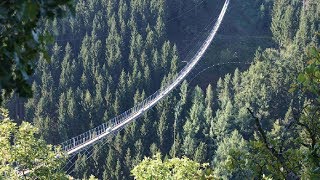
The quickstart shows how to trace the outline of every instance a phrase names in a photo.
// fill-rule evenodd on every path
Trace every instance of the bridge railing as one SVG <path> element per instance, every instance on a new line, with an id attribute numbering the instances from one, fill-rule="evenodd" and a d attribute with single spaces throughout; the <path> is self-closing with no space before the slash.
<path id="1" fill-rule="evenodd" d="M 108 122 L 102 124 L 98 126 L 93 129 L 86 132 L 70 139 L 60 144 L 63 150 L 67 152 L 77 152 L 71 150 L 76 149 L 86 148 L 93 145 L 101 139 L 106 137 L 110 133 L 115 133 L 122 128 L 123 128 L 138 117 L 143 114 L 143 112 L 151 108 L 161 99 L 176 87 L 186 76 L 194 67 L 200 59 L 209 45 L 216 33 L 228 6 L 230 0 L 226 0 L 223 8 L 220 14 L 217 22 L 214 27 L 209 36 L 198 50 L 191 60 L 187 64 L 180 72 L 169 79 L 167 81 L 160 89 L 150 96 L 130 109 L 112 119 Z M 80 148 L 78 147 L 83 146 Z"/>
<path id="2" fill-rule="evenodd" d="M 141 102 L 137 104 L 133 107 L 121 114 L 112 119 L 108 122 L 102 124 L 88 131 L 70 139 L 60 144 L 63 150 L 67 152 L 91 140 L 104 133 L 107 133 L 107 130 L 112 128 L 122 123 L 123 121 L 142 110 L 144 111 L 144 108 L 151 102 L 155 99 L 161 96 L 162 96 L 161 93 L 169 88 L 173 82 L 175 82 L 176 78 L 184 72 L 181 72 L 175 76 L 167 81 L 160 89 Z M 184 70 L 189 67 L 186 67 L 182 70 Z"/>
<path id="3" fill-rule="evenodd" d="M 191 61 L 187 63 L 187 64 L 180 72 L 169 79 L 168 80 L 160 89 L 141 102 L 137 104 L 133 107 L 121 114 L 112 119 L 108 122 L 102 124 L 88 131 L 70 139 L 60 144 L 63 150 L 67 152 L 91 140 L 104 133 L 107 133 L 107 131 L 120 124 L 127 119 L 133 115 L 144 109 L 149 103 L 162 96 L 161 93 L 166 91 L 170 88 L 170 91 L 166 92 L 166 94 L 172 90 L 171 88 L 172 84 L 174 84 L 178 81 L 179 84 L 182 80 L 178 79 L 179 77 L 183 77 L 187 71 L 188 70 L 192 68 L 196 64 L 192 64 L 192 61 Z M 199 52 L 200 51 L 198 51 L 195 56 L 197 56 Z"/>

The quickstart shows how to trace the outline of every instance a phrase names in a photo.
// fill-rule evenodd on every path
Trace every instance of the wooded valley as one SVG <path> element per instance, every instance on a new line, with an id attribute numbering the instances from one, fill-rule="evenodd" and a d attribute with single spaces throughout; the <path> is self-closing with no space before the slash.
<path id="1" fill-rule="evenodd" d="M 209 49 L 196 67 L 180 86 L 151 110 L 122 130 L 61 164 L 64 172 L 77 179 L 89 179 L 91 175 L 99 179 L 269 179 L 320 179 L 320 94 L 319 90 L 320 60 L 320 0 L 238 0 L 231 1 L 219 31 Z M 66 16 L 40 20 L 39 30 L 53 35 L 53 42 L 46 44 L 49 59 L 44 54 L 40 54 L 37 60 L 34 74 L 27 80 L 33 93 L 33 98 L 20 97 L 16 92 L 3 97 L 2 107 L 9 110 L 7 115 L 0 115 L 0 119 L 10 118 L 19 125 L 24 121 L 31 123 L 40 132 L 36 137 L 49 144 L 56 145 L 108 121 L 142 101 L 163 86 L 180 71 L 198 50 L 216 21 L 224 2 L 218 0 L 77 0 L 74 3 L 74 12 L 68 11 Z M 181 177 L 171 171 L 184 163 L 189 163 L 186 170 L 181 172 Z M 5 132 L 5 126 L 0 124 L 1 133 Z M 0 150 L 0 155 L 5 154 L 6 150 Z M 5 175 L 0 168 L 0 174 L 6 179 Z M 6 164 L 0 157 L 1 165 Z M 154 166 L 154 170 L 147 169 Z"/>

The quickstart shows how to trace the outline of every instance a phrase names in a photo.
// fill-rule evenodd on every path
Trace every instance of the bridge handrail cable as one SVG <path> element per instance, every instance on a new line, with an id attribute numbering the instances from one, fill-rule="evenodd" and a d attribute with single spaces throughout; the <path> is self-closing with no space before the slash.
<path id="1" fill-rule="evenodd" d="M 161 88 L 147 98 L 130 109 L 119 115 L 115 117 L 108 122 L 102 124 L 86 132 L 72 138 L 60 144 L 62 150 L 66 151 L 69 156 L 91 146 L 107 137 L 110 133 L 111 134 L 115 133 L 123 128 L 131 122 L 141 116 L 144 112 L 148 110 L 154 106 L 177 86 L 182 82 L 189 73 L 195 66 L 201 58 L 209 46 L 215 36 L 225 14 L 230 0 L 226 0 L 223 7 L 221 11 L 218 19 L 214 26 L 209 35 L 201 47 L 193 57 L 181 71 L 172 78 L 167 81 Z"/>

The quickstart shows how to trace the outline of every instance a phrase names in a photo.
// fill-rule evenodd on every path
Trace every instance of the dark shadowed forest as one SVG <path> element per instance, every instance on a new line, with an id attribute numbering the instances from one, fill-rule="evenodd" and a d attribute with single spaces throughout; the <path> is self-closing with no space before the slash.
<path id="1" fill-rule="evenodd" d="M 141 117 L 122 130 L 105 140 L 61 163 L 62 171 L 77 179 L 128 179 L 272 179 L 320 179 L 320 94 L 319 90 L 320 68 L 319 34 L 320 26 L 320 0 L 232 0 L 219 30 L 207 52 L 181 85 Z M 7 115 L 0 115 L 0 119 L 10 118 L 19 125 L 25 120 L 39 130 L 36 137 L 46 143 L 56 145 L 108 121 L 137 104 L 162 87 L 180 71 L 198 50 L 216 21 L 224 2 L 218 0 L 77 0 L 73 4 L 73 12 L 67 10 L 63 17 L 44 18 L 39 20 L 39 32 L 52 34 L 52 42 L 46 44 L 47 55 L 42 53 L 37 57 L 34 74 L 27 80 L 33 94 L 31 98 L 21 97 L 15 92 L 4 96 L 2 105 Z M 190 167 L 179 176 L 171 170 L 188 161 Z M 0 168 L 0 174 L 6 179 L 6 171 Z M 0 158 L 1 165 L 5 165 L 6 160 Z M 0 155 L 5 154 L 6 150 L 0 150 Z M 22 133 L 18 129 L 16 134 Z M 148 167 L 155 167 L 151 171 Z"/>

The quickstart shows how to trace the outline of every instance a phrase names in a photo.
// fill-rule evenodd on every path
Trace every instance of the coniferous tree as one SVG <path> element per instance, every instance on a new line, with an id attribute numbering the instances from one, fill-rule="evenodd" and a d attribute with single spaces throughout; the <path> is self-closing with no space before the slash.
<path id="1" fill-rule="evenodd" d="M 297 24 L 293 24 L 297 22 L 297 19 L 296 19 L 299 15 L 299 9 L 295 9 L 299 6 L 294 5 L 301 2 L 297 2 L 286 0 L 277 0 L 279 1 L 275 1 L 275 3 L 273 7 L 273 13 L 272 17 L 271 30 L 272 30 L 274 39 L 276 40 L 281 47 L 288 45 L 292 41 L 295 34 L 295 32 L 297 28 Z"/>
<path id="2" fill-rule="evenodd" d="M 61 141 L 67 139 L 67 128 L 68 130 L 67 123 L 68 125 L 67 119 L 68 121 L 67 114 L 67 105 L 65 92 L 60 95 L 58 109 L 58 131 L 60 135 L 61 139 Z"/>
<path id="3" fill-rule="evenodd" d="M 159 149 L 160 147 L 161 151 L 166 152 L 167 148 L 168 148 L 167 144 L 168 144 L 167 134 L 169 133 L 168 130 L 169 128 L 167 116 L 168 112 L 165 110 L 163 110 L 160 117 L 158 125 L 158 129 L 157 131 L 159 142 Z"/>
<path id="4" fill-rule="evenodd" d="M 194 91 L 192 103 L 192 106 L 190 110 L 189 115 L 183 127 L 184 132 L 183 134 L 184 138 L 182 147 L 185 155 L 189 156 L 190 157 L 194 157 L 195 153 L 195 150 L 199 143 L 199 139 L 203 138 L 203 135 L 201 130 L 203 127 L 204 120 L 205 121 L 203 116 L 204 108 L 204 100 L 203 93 L 200 87 L 196 87 Z"/>
<path id="5" fill-rule="evenodd" d="M 65 54 L 63 60 L 61 64 L 61 72 L 59 82 L 59 86 L 61 90 L 65 89 L 69 87 L 73 87 L 75 79 L 74 75 L 75 73 L 75 61 L 73 58 L 72 50 L 70 45 L 68 42 L 65 48 Z"/>
<path id="6" fill-rule="evenodd" d="M 119 34 L 118 33 L 116 25 L 115 15 L 114 13 L 110 19 L 109 18 L 108 24 L 110 28 L 107 39 L 106 40 L 106 60 L 108 64 L 108 68 L 109 67 L 116 72 L 115 70 L 121 68 L 121 61 L 120 61 L 122 57 L 121 52 L 121 38 Z"/>
<path id="7" fill-rule="evenodd" d="M 239 133 L 239 132 L 235 130 L 227 137 L 220 142 L 216 151 L 215 154 L 213 162 L 214 166 L 215 167 L 214 172 L 217 177 L 220 177 L 225 179 L 232 178 L 240 178 L 251 177 L 252 173 L 250 169 L 246 165 L 248 150 L 246 146 L 247 146 L 245 141 Z M 233 163 L 239 159 L 240 163 L 239 164 Z"/>

